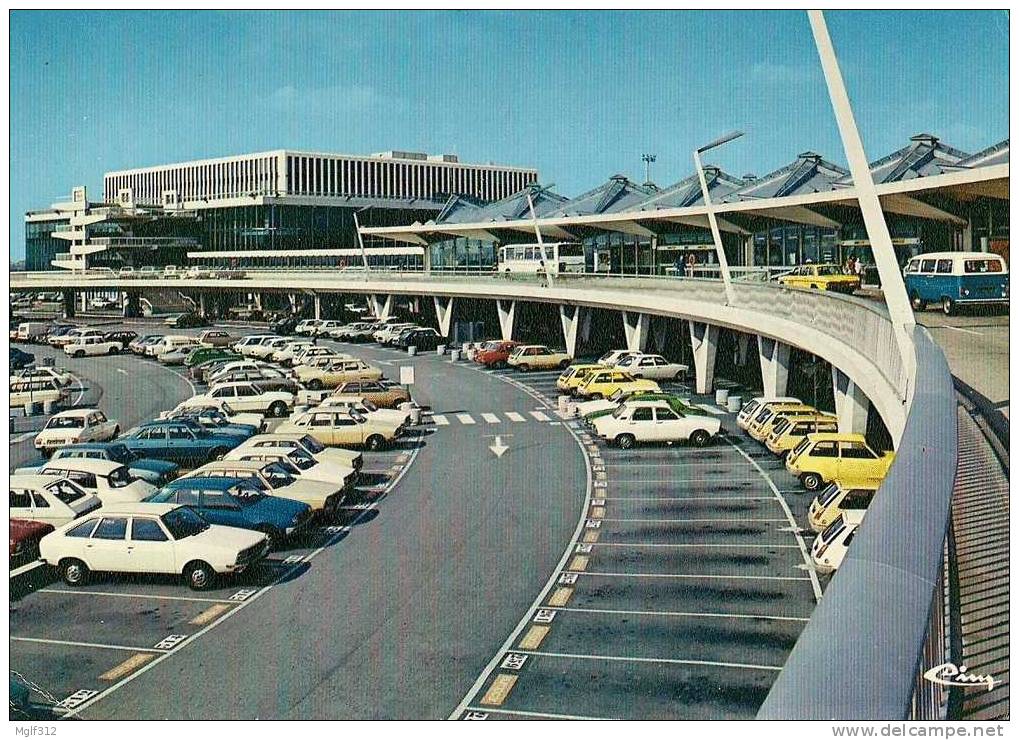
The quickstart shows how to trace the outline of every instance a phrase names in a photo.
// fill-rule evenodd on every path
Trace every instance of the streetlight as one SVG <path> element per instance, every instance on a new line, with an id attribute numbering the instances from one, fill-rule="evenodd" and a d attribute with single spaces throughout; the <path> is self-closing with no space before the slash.
<path id="1" fill-rule="evenodd" d="M 651 164 L 656 161 L 656 155 L 651 153 L 645 153 L 640 157 L 645 164 L 645 171 L 646 175 L 645 180 L 645 185 L 651 184 Z"/>
<path id="2" fill-rule="evenodd" d="M 728 263 L 724 250 L 713 205 L 712 205 L 701 158 L 701 154 L 743 136 L 743 132 L 733 131 L 705 145 L 694 150 L 693 156 L 698 177 L 702 196 L 711 231 L 728 304 L 734 303 L 734 296 L 732 291 L 731 280 Z"/>

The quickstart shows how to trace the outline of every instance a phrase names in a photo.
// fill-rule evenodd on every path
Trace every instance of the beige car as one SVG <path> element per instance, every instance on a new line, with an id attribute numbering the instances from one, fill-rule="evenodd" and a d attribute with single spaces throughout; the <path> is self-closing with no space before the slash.
<path id="1" fill-rule="evenodd" d="M 276 429 L 276 433 L 294 433 L 309 434 L 323 444 L 330 446 L 363 446 L 370 450 L 378 450 L 395 440 L 400 433 L 400 429 L 397 425 L 366 417 L 360 414 L 340 408 L 320 407 L 296 415 Z"/>
<path id="2" fill-rule="evenodd" d="M 506 364 L 522 372 L 538 370 L 564 369 L 574 360 L 569 354 L 552 350 L 542 345 L 522 345 L 511 354 Z"/>
<path id="3" fill-rule="evenodd" d="M 308 505 L 315 513 L 322 512 L 333 513 L 342 502 L 345 495 L 343 490 L 345 481 L 341 480 L 332 483 L 298 477 L 289 465 L 273 460 L 222 460 L 209 463 L 183 476 L 183 478 L 212 477 L 242 478 L 251 480 L 260 490 L 267 494 L 297 501 Z"/>
<path id="4" fill-rule="evenodd" d="M 383 409 L 360 396 L 352 395 L 329 395 L 319 404 L 317 408 L 342 408 L 355 411 L 366 417 L 376 417 L 384 422 L 396 424 L 401 427 L 406 427 L 411 423 L 412 415 L 409 411 L 394 409 Z"/>
<path id="5" fill-rule="evenodd" d="M 342 383 L 363 380 L 380 380 L 383 375 L 381 369 L 370 365 L 363 360 L 356 359 L 334 361 L 321 367 L 300 366 L 296 368 L 297 381 L 312 390 L 318 390 L 324 388 L 334 388 Z"/>
<path id="6" fill-rule="evenodd" d="M 382 408 L 396 408 L 401 404 L 411 400 L 410 393 L 402 387 L 394 385 L 388 385 L 378 380 L 349 381 L 341 384 L 333 391 L 332 396 L 356 395 L 361 397 Z"/>

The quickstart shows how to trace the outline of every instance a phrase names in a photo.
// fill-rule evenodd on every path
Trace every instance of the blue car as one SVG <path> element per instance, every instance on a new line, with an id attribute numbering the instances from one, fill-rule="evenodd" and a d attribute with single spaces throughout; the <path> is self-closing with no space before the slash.
<path id="1" fill-rule="evenodd" d="M 175 420 L 184 419 L 196 422 L 211 432 L 244 435 L 248 437 L 255 435 L 259 430 L 255 425 L 230 422 L 228 417 L 216 407 L 204 407 L 202 408 L 186 409 L 170 414 L 166 418 Z"/>
<path id="2" fill-rule="evenodd" d="M 157 420 L 142 424 L 128 431 L 117 439 L 137 455 L 171 461 L 190 467 L 220 458 L 232 449 L 245 441 L 250 435 L 243 434 L 212 432 L 192 420 L 182 419 L 178 420 Z"/>
<path id="3" fill-rule="evenodd" d="M 72 458 L 85 458 L 109 460 L 127 466 L 131 475 L 156 485 L 161 485 L 175 478 L 180 468 L 176 463 L 164 460 L 141 457 L 119 441 L 111 442 L 96 442 L 76 444 L 57 449 L 50 460 L 40 459 L 28 467 L 16 469 L 16 473 L 34 474 L 40 468 L 57 460 Z"/>
<path id="4" fill-rule="evenodd" d="M 11 347 L 9 350 L 10 360 L 10 370 L 19 370 L 29 366 L 35 362 L 35 358 L 34 354 L 25 352 L 17 348 Z"/>
<path id="5" fill-rule="evenodd" d="M 147 497 L 145 501 L 155 503 L 175 503 L 189 506 L 210 523 L 259 531 L 265 533 L 274 545 L 308 526 L 311 520 L 311 510 L 308 505 L 291 499 L 267 495 L 243 478 L 197 476 L 175 480 Z"/>

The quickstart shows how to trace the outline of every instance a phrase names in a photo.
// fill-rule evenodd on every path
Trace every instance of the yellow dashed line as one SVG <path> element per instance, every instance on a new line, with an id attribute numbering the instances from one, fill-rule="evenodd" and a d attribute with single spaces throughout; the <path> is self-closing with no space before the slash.
<path id="1" fill-rule="evenodd" d="M 573 588 L 563 587 L 559 587 L 548 600 L 549 605 L 557 607 L 562 607 L 566 605 L 570 598 L 573 592 Z"/>
<path id="2" fill-rule="evenodd" d="M 203 625 L 208 624 L 227 611 L 232 608 L 231 605 L 223 604 L 217 604 L 210 607 L 193 618 L 189 623 L 193 625 Z"/>
<path id="3" fill-rule="evenodd" d="M 575 555 L 568 568 L 571 571 L 585 571 L 589 561 L 589 557 L 582 555 Z"/>
<path id="4" fill-rule="evenodd" d="M 499 706 L 505 701 L 517 680 L 518 676 L 510 674 L 499 674 L 493 682 L 481 700 L 481 705 L 494 706 Z"/>
<path id="5" fill-rule="evenodd" d="M 606 511 L 605 507 L 591 507 L 591 518 L 599 519 L 604 518 Z"/>
<path id="6" fill-rule="evenodd" d="M 527 633 L 519 643 L 518 648 L 522 650 L 537 650 L 540 646 L 542 642 L 549 632 L 551 628 L 547 626 L 540 626 L 536 625 L 531 627 Z"/>
<path id="7" fill-rule="evenodd" d="M 156 657 L 154 653 L 137 653 L 113 668 L 99 676 L 100 680 L 115 681 L 135 671 L 151 660 Z"/>
<path id="8" fill-rule="evenodd" d="M 583 539 L 585 543 L 595 543 L 598 541 L 600 533 L 598 530 L 593 530 L 586 532 Z"/>

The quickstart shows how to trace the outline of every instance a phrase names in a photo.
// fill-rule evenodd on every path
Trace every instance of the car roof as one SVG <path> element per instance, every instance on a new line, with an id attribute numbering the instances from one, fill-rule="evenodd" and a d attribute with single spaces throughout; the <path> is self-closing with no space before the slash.
<path id="1" fill-rule="evenodd" d="M 59 412 L 50 418 L 65 417 L 82 417 L 99 411 L 99 408 L 90 407 L 92 408 L 85 408 L 71 409 Z"/>
<path id="2" fill-rule="evenodd" d="M 181 505 L 174 503 L 136 502 L 124 502 L 108 506 L 104 506 L 96 512 L 102 516 L 115 515 L 141 515 L 160 516 L 173 510 L 181 508 Z"/>
<path id="3" fill-rule="evenodd" d="M 63 479 L 63 476 L 53 475 L 42 475 L 37 473 L 25 474 L 11 474 L 9 477 L 9 484 L 11 488 L 20 487 L 42 487 L 55 481 Z"/>
<path id="4" fill-rule="evenodd" d="M 252 461 L 221 460 L 208 463 L 204 465 L 196 472 L 226 470 L 259 470 L 267 464 L 266 462 Z M 193 477 L 204 477 L 200 475 Z"/>
<path id="5" fill-rule="evenodd" d="M 192 488 L 200 486 L 203 488 L 213 490 L 226 490 L 237 484 L 240 479 L 234 477 L 193 475 L 193 476 L 178 478 L 165 485 L 162 490 L 177 490 L 181 488 Z"/>
<path id="6" fill-rule="evenodd" d="M 792 403 L 796 403 L 800 402 L 800 399 L 794 397 L 784 396 L 786 397 L 776 396 L 758 396 L 751 398 L 749 402 L 755 401 L 761 404 L 770 403 L 778 403 L 783 402 Z"/>
<path id="7" fill-rule="evenodd" d="M 941 252 L 930 252 L 917 255 L 909 259 L 927 259 L 931 258 L 938 259 L 957 258 L 964 259 L 982 259 L 995 258 L 1003 261 L 1003 258 L 995 253 L 970 251 L 969 252 L 955 251 L 943 251 Z"/>
<path id="8" fill-rule="evenodd" d="M 115 469 L 123 467 L 123 464 L 117 462 L 93 458 L 81 458 L 71 457 L 49 461 L 39 469 L 44 470 L 50 467 L 73 470 L 102 475 L 107 475 Z"/>
<path id="9" fill-rule="evenodd" d="M 241 446 L 253 446 L 253 442 L 261 442 L 270 441 L 274 439 L 300 441 L 309 436 L 307 433 L 299 432 L 275 432 L 271 433 L 260 434 L 252 437 L 245 441 Z"/>
<path id="10" fill-rule="evenodd" d="M 650 407 L 652 408 L 669 407 L 668 401 L 664 399 L 645 400 L 641 399 L 625 400 L 624 405 L 628 407 Z"/>
<path id="11" fill-rule="evenodd" d="M 813 433 L 808 435 L 808 438 L 813 441 L 853 441 L 866 442 L 866 438 L 863 434 L 855 433 L 836 433 L 825 432 L 823 433 Z"/>

